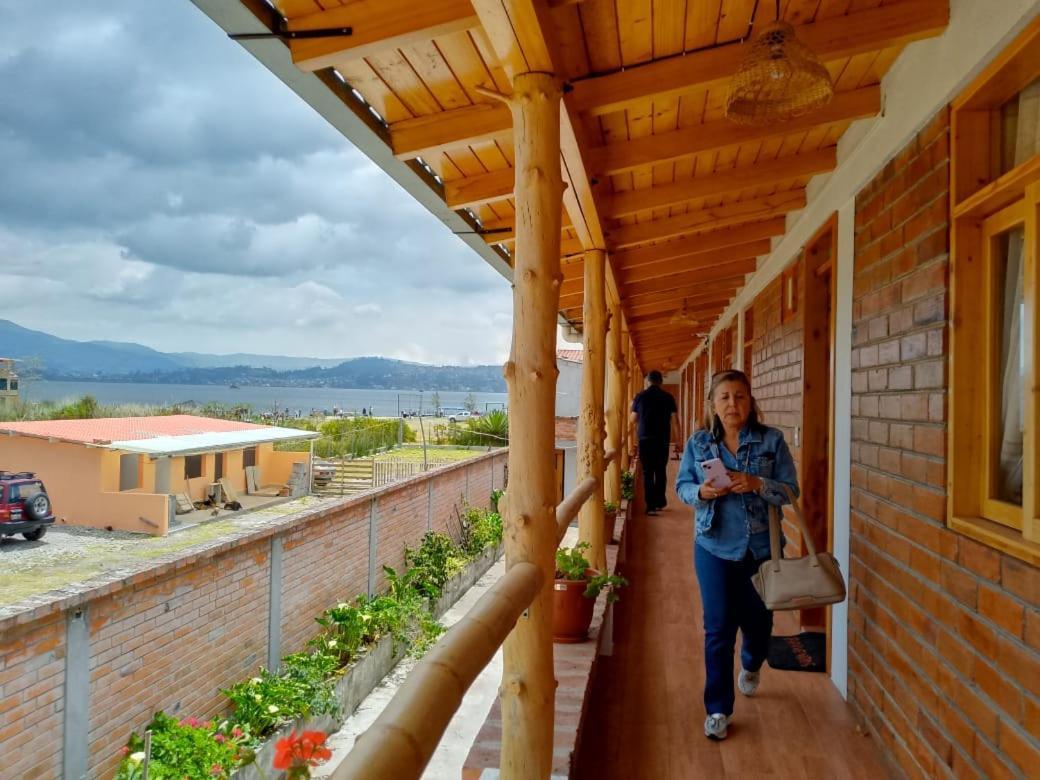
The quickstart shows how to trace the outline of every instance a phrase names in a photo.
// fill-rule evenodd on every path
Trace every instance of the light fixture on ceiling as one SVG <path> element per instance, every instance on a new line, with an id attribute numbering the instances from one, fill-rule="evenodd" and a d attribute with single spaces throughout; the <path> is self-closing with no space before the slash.
<path id="1" fill-rule="evenodd" d="M 688 309 L 688 301 L 684 299 L 681 309 L 672 314 L 669 320 L 669 324 L 678 325 L 685 325 L 695 327 L 701 324 L 699 319 Z"/>
<path id="2" fill-rule="evenodd" d="M 731 81 L 726 106 L 726 117 L 740 124 L 759 125 L 787 121 L 818 109 L 830 101 L 835 91 L 830 75 L 812 50 L 798 39 L 793 26 L 780 18 L 780 3 L 776 0 L 776 19 L 766 25 L 752 45 L 747 55 Z"/>

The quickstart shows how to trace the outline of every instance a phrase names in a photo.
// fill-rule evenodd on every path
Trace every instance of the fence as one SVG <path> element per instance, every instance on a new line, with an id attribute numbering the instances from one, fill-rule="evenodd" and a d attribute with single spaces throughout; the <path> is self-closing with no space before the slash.
<path id="1" fill-rule="evenodd" d="M 314 469 L 313 492 L 324 497 L 345 496 L 357 493 L 376 487 L 382 487 L 398 481 L 416 476 L 430 470 L 458 463 L 458 460 L 432 459 L 426 463 L 402 459 L 382 459 L 364 458 L 360 459 L 339 458 L 335 459 L 325 459 Z"/>

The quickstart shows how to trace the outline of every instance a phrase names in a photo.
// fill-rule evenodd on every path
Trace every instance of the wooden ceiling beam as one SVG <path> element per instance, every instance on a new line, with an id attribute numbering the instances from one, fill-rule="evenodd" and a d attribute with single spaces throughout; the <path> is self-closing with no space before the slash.
<path id="1" fill-rule="evenodd" d="M 638 267 L 687 256 L 704 253 L 766 239 L 781 235 L 785 232 L 785 218 L 780 217 L 735 227 L 718 230 L 649 246 L 617 251 L 612 256 L 619 271 L 629 271 Z"/>
<path id="2" fill-rule="evenodd" d="M 515 170 L 511 167 L 487 173 L 444 182 L 444 198 L 447 205 L 453 209 L 465 208 L 512 198 L 515 184 Z"/>
<path id="3" fill-rule="evenodd" d="M 703 270 L 722 267 L 734 262 L 751 260 L 769 252 L 771 244 L 767 241 L 759 241 L 730 248 L 673 259 L 639 267 L 630 271 L 618 273 L 618 283 L 624 296 L 631 285 L 659 278 L 670 278 L 673 282 L 684 275 L 695 274 Z M 579 276 L 565 276 L 561 284 L 560 291 L 561 296 L 575 295 L 583 291 L 584 279 Z"/>
<path id="4" fill-rule="evenodd" d="M 334 66 L 341 62 L 360 59 L 378 52 L 477 27 L 480 23 L 470 0 L 424 0 L 420 4 L 408 0 L 355 0 L 347 4 L 286 20 L 289 32 L 299 32 L 312 30 L 352 28 L 351 35 L 290 39 L 289 44 L 293 63 L 303 71 L 311 72 Z"/>
<path id="5" fill-rule="evenodd" d="M 830 103 L 808 115 L 782 123 L 773 123 L 761 126 L 735 124 L 727 118 L 636 139 L 611 143 L 591 149 L 588 154 L 590 169 L 595 176 L 602 177 L 618 174 L 640 167 L 677 160 L 746 143 L 750 144 L 803 132 L 822 126 L 877 115 L 881 108 L 880 86 L 875 85 L 838 93 Z"/>
<path id="6" fill-rule="evenodd" d="M 630 316 L 628 322 L 634 331 L 642 327 L 651 327 L 666 321 L 675 315 L 684 311 L 683 305 L 673 306 L 669 309 L 664 309 L 653 313 L 636 316 Z M 722 300 L 717 300 L 709 306 L 699 307 L 695 310 L 685 309 L 686 313 L 692 323 L 699 325 L 705 322 L 709 322 L 716 310 L 721 311 L 726 301 Z"/>
<path id="7" fill-rule="evenodd" d="M 677 97 L 695 91 L 726 85 L 737 70 L 752 46 L 749 40 L 658 60 L 605 75 L 576 81 L 573 86 L 573 105 L 577 110 L 598 116 L 624 110 L 638 102 L 656 98 Z M 856 55 L 902 45 L 942 34 L 949 21 L 949 0 L 904 0 L 891 4 L 795 27 L 799 38 L 824 62 L 840 60 Z"/>
<path id="8" fill-rule="evenodd" d="M 741 277 L 756 270 L 757 262 L 754 258 L 730 262 L 692 273 L 685 273 L 672 275 L 625 285 L 623 287 L 624 298 L 629 300 L 637 296 L 651 293 L 662 292 L 680 288 L 684 284 L 702 285 L 706 289 L 710 289 L 709 283 L 717 280 Z"/>
<path id="9" fill-rule="evenodd" d="M 507 137 L 512 132 L 512 120 L 509 108 L 501 103 L 491 104 L 482 102 L 469 106 L 395 122 L 389 126 L 391 148 L 395 157 L 402 160 L 431 156 L 435 153 L 482 142 Z"/>
<path id="10" fill-rule="evenodd" d="M 769 187 L 833 170 L 836 165 L 836 145 L 803 154 L 794 155 L 670 184 L 616 193 L 604 202 L 604 215 L 609 218 L 619 218 L 653 209 L 664 208 L 695 200 L 721 197 L 761 187 Z"/>
<path id="11" fill-rule="evenodd" d="M 704 232 L 740 224 L 775 218 L 806 206 L 805 189 L 795 189 L 756 199 L 736 202 L 690 212 L 678 216 L 614 228 L 607 232 L 607 240 L 611 247 L 618 248 L 628 247 L 681 235 Z"/>
<path id="12" fill-rule="evenodd" d="M 510 243 L 515 241 L 516 237 L 515 230 L 515 219 L 513 217 L 483 222 L 484 239 L 488 244 Z M 566 230 L 573 227 L 569 214 L 564 212 L 561 218 L 561 229 Z"/>
<path id="13" fill-rule="evenodd" d="M 709 291 L 691 292 L 676 295 L 666 294 L 637 298 L 627 303 L 625 309 L 628 317 L 636 317 L 666 311 L 670 313 L 680 309 L 685 304 L 690 312 L 695 315 L 714 307 L 728 305 L 739 289 L 739 285 L 735 283 L 731 285 L 714 284 Z"/>
<path id="14" fill-rule="evenodd" d="M 619 273 L 619 279 L 622 286 L 634 283 L 684 273 L 688 273 L 738 260 L 755 258 L 769 253 L 772 243 L 768 240 L 760 240 L 727 248 L 669 259 L 624 270 Z"/>

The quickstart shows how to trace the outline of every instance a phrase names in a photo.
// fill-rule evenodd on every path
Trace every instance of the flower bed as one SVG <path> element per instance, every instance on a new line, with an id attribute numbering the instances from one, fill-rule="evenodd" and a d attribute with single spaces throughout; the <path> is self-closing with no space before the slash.
<path id="1" fill-rule="evenodd" d="M 408 652 L 421 656 L 443 631 L 437 620 L 501 555 L 502 525 L 498 513 L 470 508 L 463 514 L 458 543 L 444 534 L 427 533 L 420 548 L 404 551 L 408 569 L 402 574 L 383 568 L 389 585 L 388 593 L 338 604 L 315 618 L 322 629 L 307 651 L 286 656 L 278 673 L 262 668 L 256 676 L 223 691 L 234 708 L 226 718 L 203 721 L 192 718 L 177 719 L 159 712 L 148 727 L 152 734 L 149 780 L 209 777 L 249 780 L 282 776 L 272 770 L 277 744 L 294 731 L 325 732 L 338 728 L 368 694 Z M 135 732 L 123 749 L 124 758 L 117 771 L 116 780 L 135 780 L 143 775 L 144 739 Z"/>

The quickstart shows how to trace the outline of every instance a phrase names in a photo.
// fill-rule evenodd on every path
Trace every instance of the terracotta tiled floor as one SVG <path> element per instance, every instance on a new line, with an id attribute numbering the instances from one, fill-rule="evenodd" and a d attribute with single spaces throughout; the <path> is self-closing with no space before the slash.
<path id="1" fill-rule="evenodd" d="M 784 672 L 765 667 L 759 692 L 753 700 L 739 696 L 727 741 L 714 743 L 703 736 L 703 639 L 699 593 L 692 563 L 693 528 L 690 508 L 680 504 L 670 490 L 669 507 L 655 518 L 637 514 L 628 526 L 625 573 L 631 584 L 615 608 L 613 656 L 601 657 L 574 776 L 584 780 L 747 777 L 800 778 L 885 778 L 887 774 L 870 738 L 859 733 L 851 713 L 826 674 Z M 778 615 L 776 634 L 796 633 L 791 615 Z M 671 461 L 669 469 L 672 483 L 677 462 Z"/>

